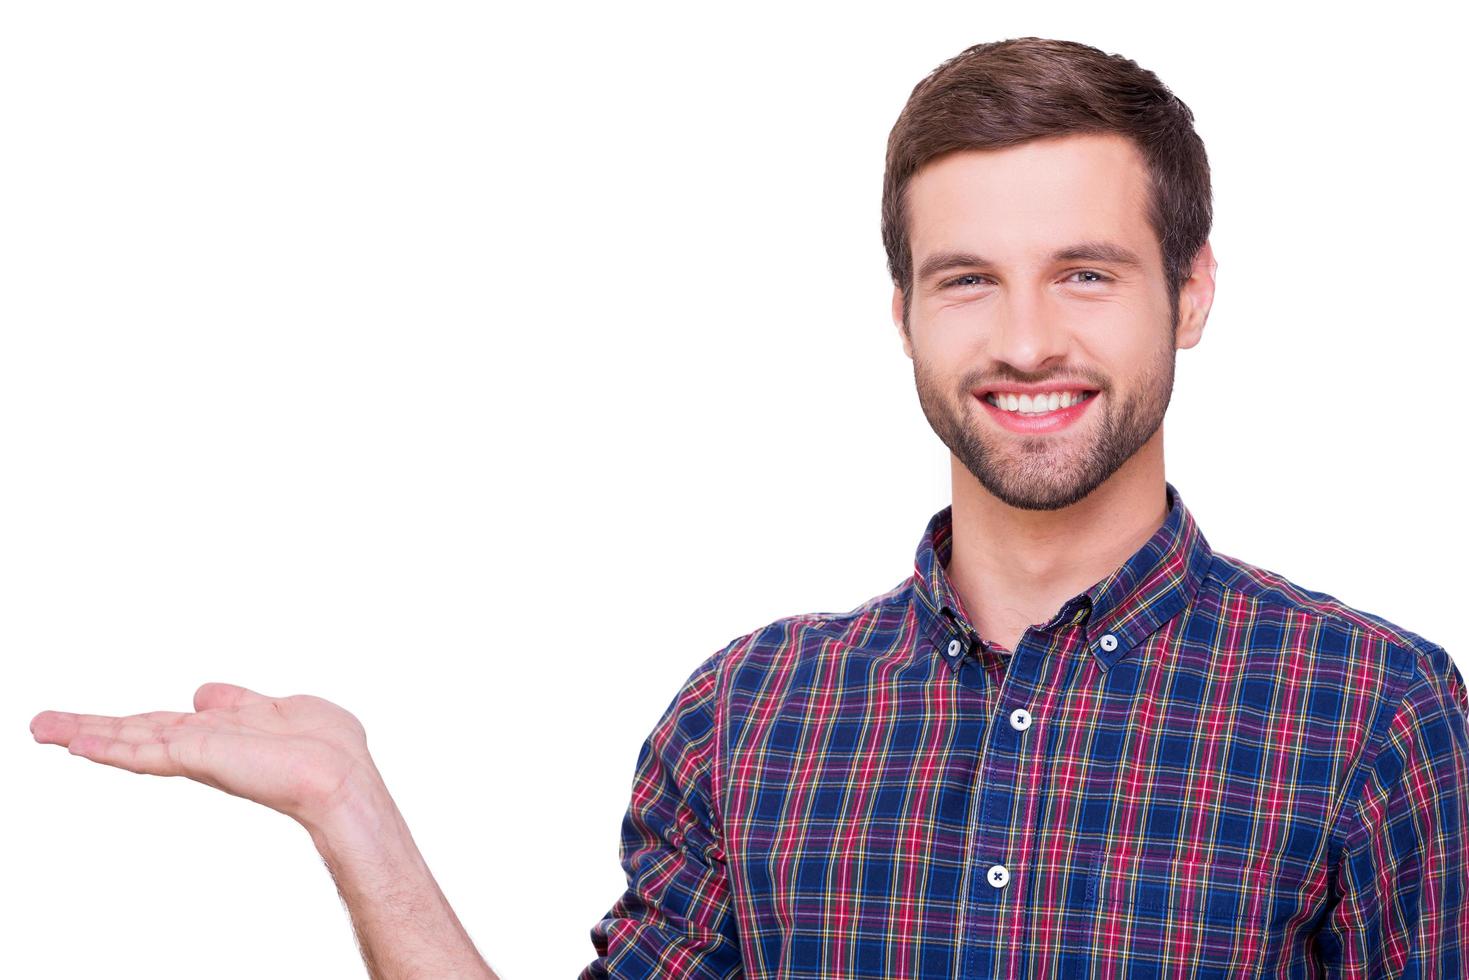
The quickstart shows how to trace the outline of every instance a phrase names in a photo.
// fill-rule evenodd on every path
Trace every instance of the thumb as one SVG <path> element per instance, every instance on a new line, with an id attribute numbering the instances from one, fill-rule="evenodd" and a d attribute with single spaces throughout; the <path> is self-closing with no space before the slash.
<path id="1" fill-rule="evenodd" d="M 202 685 L 196 690 L 193 700 L 195 711 L 225 708 L 238 708 L 249 704 L 270 701 L 271 698 L 240 686 L 225 683 L 211 682 Z"/>

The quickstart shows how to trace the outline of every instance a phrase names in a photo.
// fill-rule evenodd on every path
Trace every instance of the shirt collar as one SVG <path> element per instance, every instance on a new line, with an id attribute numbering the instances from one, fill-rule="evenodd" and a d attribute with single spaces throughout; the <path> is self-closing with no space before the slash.
<path id="1" fill-rule="evenodd" d="M 1048 631 L 1071 625 L 1081 625 L 1087 646 L 1104 672 L 1191 602 L 1212 561 L 1212 550 L 1175 487 L 1165 481 L 1168 511 L 1163 523 L 1137 551 L 1098 583 L 1068 600 L 1042 629 Z M 964 653 L 978 650 L 980 639 L 945 571 L 952 552 L 952 505 L 947 505 L 931 518 L 916 552 L 914 585 L 920 620 L 926 634 L 952 669 L 957 670 Z"/>

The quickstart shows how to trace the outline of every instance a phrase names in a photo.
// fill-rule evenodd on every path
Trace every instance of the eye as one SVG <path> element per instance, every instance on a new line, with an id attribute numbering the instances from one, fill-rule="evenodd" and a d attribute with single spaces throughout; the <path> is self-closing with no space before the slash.
<path id="1" fill-rule="evenodd" d="M 1085 284 L 1100 284 L 1114 282 L 1112 277 L 1094 270 L 1079 270 L 1069 274 L 1068 281 L 1077 282 Z M 988 281 L 988 277 L 978 274 L 965 274 L 942 283 L 940 287 L 945 289 L 977 285 L 982 281 Z M 1076 281 L 1076 276 L 1092 277 Z"/>

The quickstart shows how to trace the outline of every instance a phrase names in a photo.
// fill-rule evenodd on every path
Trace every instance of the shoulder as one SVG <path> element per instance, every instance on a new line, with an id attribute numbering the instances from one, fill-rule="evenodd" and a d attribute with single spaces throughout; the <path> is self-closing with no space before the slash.
<path id="1" fill-rule="evenodd" d="M 1254 673 L 1263 685 L 1289 687 L 1308 704 L 1307 717 L 1319 725 L 1323 744 L 1334 744 L 1345 762 L 1331 822 L 1333 849 L 1337 851 L 1362 831 L 1358 807 L 1364 797 L 1374 798 L 1368 785 L 1388 780 L 1385 768 L 1403 755 L 1394 748 L 1419 737 L 1442 743 L 1437 733 L 1457 731 L 1463 744 L 1469 701 L 1461 671 L 1443 646 L 1384 616 L 1346 602 L 1329 592 L 1304 586 L 1275 571 L 1216 552 L 1194 604 L 1199 633 L 1218 643 L 1226 634 L 1248 648 L 1251 657 L 1265 658 L 1255 663 Z"/>
<path id="2" fill-rule="evenodd" d="M 835 662 L 852 658 L 874 660 L 911 655 L 914 640 L 912 619 L 913 579 L 911 575 L 893 587 L 844 611 L 817 611 L 789 614 L 769 621 L 733 638 L 695 667 L 682 689 L 682 697 L 723 709 L 731 699 L 744 703 L 749 696 L 770 696 L 778 690 L 811 681 L 814 671 L 830 669 Z"/>
<path id="3" fill-rule="evenodd" d="M 1457 670 L 1444 647 L 1385 617 L 1343 601 L 1331 593 L 1301 585 L 1279 573 L 1215 551 L 1209 572 L 1202 586 L 1199 601 L 1224 616 L 1248 618 L 1251 622 L 1311 631 L 1313 651 L 1324 658 L 1333 655 L 1379 657 L 1387 673 L 1396 679 L 1399 694 L 1416 674 L 1446 676 Z"/>
<path id="4" fill-rule="evenodd" d="M 718 746 L 734 717 L 741 717 L 751 703 L 782 700 L 789 692 L 809 684 L 818 670 L 828 670 L 840 658 L 892 656 L 911 646 L 912 626 L 907 626 L 911 597 L 911 578 L 845 612 L 806 612 L 779 617 L 732 639 L 698 663 L 680 686 L 654 729 L 647 746 L 678 746 L 685 767 L 704 774 L 717 765 Z"/>
<path id="5" fill-rule="evenodd" d="M 1344 742 L 1359 779 L 1394 739 L 1443 719 L 1463 731 L 1469 718 L 1469 693 L 1461 670 L 1445 647 L 1383 616 L 1345 602 L 1330 593 L 1301 585 L 1278 573 L 1217 552 L 1195 606 L 1209 611 L 1222 627 L 1248 637 L 1251 649 L 1277 658 L 1290 669 L 1269 672 L 1320 692 L 1317 699 L 1337 706 L 1324 712 L 1334 728 L 1348 727 L 1350 734 Z"/>
<path id="6" fill-rule="evenodd" d="M 749 676 L 790 670 L 802 663 L 834 656 L 887 657 L 908 650 L 912 640 L 910 622 L 913 579 L 909 576 L 895 586 L 844 611 L 819 611 L 795 613 L 774 619 L 736 638 L 722 651 L 726 671 Z"/>

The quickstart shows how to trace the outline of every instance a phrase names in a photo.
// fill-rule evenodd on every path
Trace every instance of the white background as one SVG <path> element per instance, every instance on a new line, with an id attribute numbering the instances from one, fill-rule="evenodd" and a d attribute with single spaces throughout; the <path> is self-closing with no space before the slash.
<path id="1" fill-rule="evenodd" d="M 1079 39 L 1153 68 L 1194 111 L 1214 169 L 1218 294 L 1201 346 L 1181 353 L 1167 432 L 1168 472 L 1213 546 L 1417 631 L 1466 661 L 1462 607 L 1465 300 L 1462 23 L 1397 3 L 1387 21 L 1273 5 L 1264 13 L 1071 5 L 1036 15 L 1025 5 L 642 7 L 293 2 L 13 4 L 0 22 L 0 635 L 4 976 L 351 977 L 362 973 L 345 915 L 305 833 L 287 818 L 196 784 L 113 771 L 31 742 L 26 723 L 43 707 L 110 713 L 186 708 L 198 682 L 227 679 L 272 694 L 316 692 L 354 710 L 438 880 L 493 966 L 508 978 L 574 975 L 593 955 L 588 931 L 623 890 L 617 836 L 640 743 L 691 669 L 734 637 L 788 613 L 846 610 L 905 578 L 927 518 L 949 500 L 947 453 L 924 421 L 889 313 L 878 207 L 885 137 L 914 83 L 969 43 L 1027 34 Z"/>

